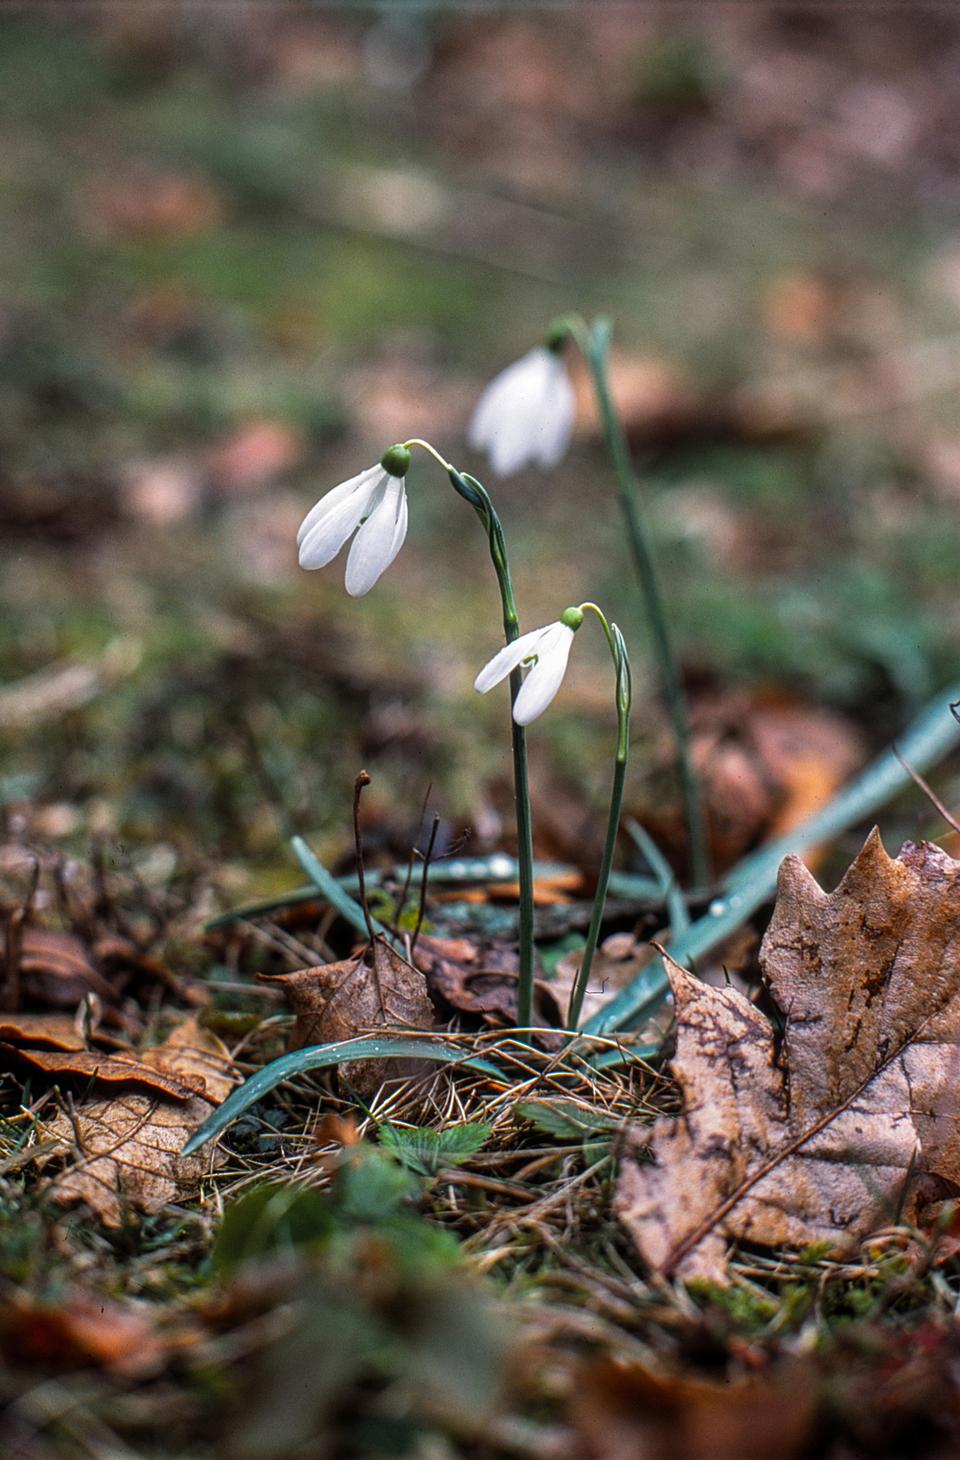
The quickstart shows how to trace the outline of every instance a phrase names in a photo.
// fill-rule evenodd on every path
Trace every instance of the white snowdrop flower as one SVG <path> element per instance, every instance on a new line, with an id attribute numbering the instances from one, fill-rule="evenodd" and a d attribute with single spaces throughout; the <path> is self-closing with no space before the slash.
<path id="1" fill-rule="evenodd" d="M 522 635 L 499 651 L 477 675 L 473 688 L 484 694 L 524 664 L 530 666 L 513 707 L 513 717 L 517 724 L 525 726 L 531 723 L 549 706 L 562 683 L 575 633 L 583 621 L 583 612 L 578 608 L 572 607 L 565 610 L 558 621 Z"/>
<path id="2" fill-rule="evenodd" d="M 553 468 L 564 455 L 572 434 L 575 416 L 575 399 L 573 387 L 559 350 L 541 345 L 532 350 L 495 377 L 482 392 L 468 428 L 468 440 L 471 447 L 486 453 L 494 470 L 501 476 L 512 475 L 531 462 L 546 468 Z"/>
<path id="3" fill-rule="evenodd" d="M 297 537 L 300 566 L 306 569 L 321 569 L 335 558 L 351 535 L 356 533 L 347 558 L 345 585 L 350 596 L 362 596 L 372 588 L 400 550 L 407 532 L 408 512 L 404 478 L 410 462 L 410 452 L 405 446 L 390 447 L 379 463 L 332 489 L 317 502 L 302 522 Z"/>

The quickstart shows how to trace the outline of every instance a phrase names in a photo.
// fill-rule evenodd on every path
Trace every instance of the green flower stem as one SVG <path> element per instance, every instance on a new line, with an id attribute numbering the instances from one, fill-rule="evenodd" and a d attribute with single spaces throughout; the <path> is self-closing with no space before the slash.
<path id="1" fill-rule="evenodd" d="M 611 625 L 598 607 L 590 602 L 579 605 L 582 611 L 592 611 L 599 619 L 610 649 L 616 677 L 617 743 L 606 836 L 583 957 L 571 994 L 566 1026 L 572 1030 L 577 1029 L 599 937 L 619 828 L 629 748 L 629 722 L 632 697 L 631 671 L 623 636 L 616 624 Z"/>
<path id="2" fill-rule="evenodd" d="M 590 372 L 604 436 L 611 457 L 618 486 L 618 493 L 637 571 L 664 696 L 676 739 L 689 839 L 693 881 L 699 888 L 709 885 L 711 873 L 704 811 L 699 783 L 693 765 L 687 704 L 656 571 L 655 559 L 644 515 L 641 484 L 633 466 L 624 430 L 612 398 L 609 376 L 610 321 L 600 318 L 590 330 L 578 317 L 565 320 L 569 335 L 579 347 Z"/>
<path id="3" fill-rule="evenodd" d="M 512 716 L 512 708 L 522 684 L 522 673 L 519 667 L 510 675 L 512 748 L 515 792 L 519 897 L 519 960 L 517 1025 L 522 1029 L 531 1028 L 533 1019 L 534 949 L 534 879 L 532 821 L 525 728 L 516 724 Z M 454 468 L 427 441 L 412 437 L 404 446 L 420 446 L 442 466 L 456 492 L 473 507 L 486 530 L 490 554 L 499 585 L 505 642 L 512 643 L 519 637 L 520 628 L 502 525 L 489 494 L 477 479 Z"/>
<path id="4" fill-rule="evenodd" d="M 511 728 L 515 791 L 519 893 L 519 963 L 517 1024 L 520 1029 L 531 1028 L 533 1019 L 534 949 L 534 885 L 532 821 L 525 728 L 513 721 L 512 708 L 523 682 L 522 672 L 519 667 L 510 674 Z M 452 485 L 474 508 L 487 530 L 490 553 L 500 589 L 505 643 L 513 643 L 519 636 L 520 629 L 501 521 L 485 488 L 474 478 L 451 467 L 448 472 Z"/>

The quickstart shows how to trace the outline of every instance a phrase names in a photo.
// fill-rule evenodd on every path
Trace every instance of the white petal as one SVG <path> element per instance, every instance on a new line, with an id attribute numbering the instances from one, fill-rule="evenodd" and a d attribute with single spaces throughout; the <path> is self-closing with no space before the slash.
<path id="1" fill-rule="evenodd" d="M 388 473 L 378 468 L 377 473 L 347 494 L 329 511 L 319 517 L 300 542 L 299 553 L 300 566 L 307 569 L 317 569 L 326 566 L 338 553 L 363 518 L 373 510 L 374 501 L 382 494 Z"/>
<path id="2" fill-rule="evenodd" d="M 407 528 L 407 508 L 404 480 L 391 476 L 387 480 L 383 493 L 371 507 L 369 515 L 357 533 L 348 556 L 345 584 L 347 592 L 352 596 L 362 596 L 370 590 L 397 555 L 404 540 Z"/>
<path id="3" fill-rule="evenodd" d="M 383 469 L 378 465 L 367 469 L 332 489 L 320 498 L 304 519 L 297 533 L 297 545 L 299 546 L 307 534 L 323 516 L 327 515 L 353 492 L 379 476 Z"/>
<path id="4" fill-rule="evenodd" d="M 574 637 L 574 631 L 562 623 L 551 626 L 550 636 L 540 647 L 538 660 L 527 676 L 514 704 L 512 716 L 518 725 L 528 725 L 534 720 L 549 706 L 559 689 L 565 674 L 570 651 Z"/>
<path id="5" fill-rule="evenodd" d="M 488 449 L 493 437 L 500 429 L 506 416 L 512 415 L 518 402 L 522 405 L 532 396 L 539 396 L 551 353 L 539 346 L 500 372 L 484 389 L 476 407 L 468 429 L 468 438 L 470 445 L 480 449 Z"/>
<path id="6" fill-rule="evenodd" d="M 541 417 L 539 435 L 534 459 L 546 469 L 556 466 L 565 454 L 571 438 L 575 421 L 576 408 L 575 393 L 564 363 L 558 356 L 552 355 L 552 374 L 547 384 L 546 400 Z"/>
<path id="7" fill-rule="evenodd" d="M 504 679 L 522 663 L 523 659 L 537 652 L 540 642 L 553 626 L 549 625 L 526 633 L 499 650 L 477 675 L 474 684 L 474 689 L 481 693 L 485 693 Z"/>

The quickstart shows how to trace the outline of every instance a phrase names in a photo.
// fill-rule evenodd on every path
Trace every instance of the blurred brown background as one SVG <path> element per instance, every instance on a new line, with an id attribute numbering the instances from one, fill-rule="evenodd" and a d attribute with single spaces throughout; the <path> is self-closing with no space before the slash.
<path id="1" fill-rule="evenodd" d="M 618 331 L 617 392 L 648 489 L 661 566 L 689 684 L 721 856 L 727 860 L 821 799 L 955 672 L 960 571 L 960 219 L 960 17 L 945 6 L 581 3 L 332 5 L 145 3 L 5 6 L 0 22 L 0 554 L 0 799 L 10 835 L 80 846 L 106 835 L 164 879 L 199 857 L 224 887 L 289 878 L 286 832 L 308 831 L 330 855 L 346 846 L 350 784 L 361 763 L 375 776 L 369 806 L 387 841 L 416 822 L 429 784 L 454 840 L 470 824 L 478 848 L 506 837 L 504 704 L 473 699 L 470 680 L 499 640 L 496 596 L 482 537 L 441 476 L 419 460 L 409 480 L 411 531 L 402 555 L 368 599 L 347 600 L 339 563 L 316 575 L 298 572 L 293 539 L 301 515 L 323 491 L 372 462 L 397 436 L 426 435 L 452 460 L 485 476 L 463 443 L 469 412 L 486 378 L 539 340 L 552 316 L 570 309 L 612 314 Z M 606 463 L 584 393 L 576 444 L 560 471 L 488 482 L 504 512 L 525 624 L 545 622 L 571 599 L 595 597 L 625 624 L 639 670 L 633 805 L 683 860 L 670 758 Z M 585 643 L 556 707 L 534 738 L 542 849 L 575 856 L 603 804 L 611 716 L 603 643 Z"/>

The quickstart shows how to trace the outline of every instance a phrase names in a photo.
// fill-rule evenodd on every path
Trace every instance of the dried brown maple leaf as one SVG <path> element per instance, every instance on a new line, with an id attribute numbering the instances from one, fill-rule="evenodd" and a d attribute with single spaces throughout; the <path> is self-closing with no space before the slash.
<path id="1" fill-rule="evenodd" d="M 335 1042 L 390 1029 L 431 1029 L 436 1021 L 423 974 L 377 938 L 369 948 L 349 959 L 263 979 L 281 987 L 296 1015 L 292 1048 Z M 398 1060 L 345 1061 L 340 1067 L 344 1079 L 361 1095 L 372 1095 L 385 1079 L 410 1073 Z"/>
<path id="2" fill-rule="evenodd" d="M 914 1219 L 925 1187 L 947 1192 L 960 1181 L 960 1123 L 956 1120 L 960 1045 L 960 864 L 931 844 L 905 844 L 898 858 L 890 859 L 874 831 L 833 894 L 824 893 L 798 857 L 787 857 L 781 868 L 776 907 L 761 949 L 761 962 L 784 1027 L 779 1042 L 767 1017 L 734 990 L 708 987 L 674 964 L 669 967 L 677 1013 L 677 1052 L 672 1065 L 683 1094 L 682 1116 L 657 1121 L 650 1144 L 657 1165 L 642 1164 L 636 1151 L 623 1163 L 616 1206 L 644 1258 L 656 1270 L 723 1279 L 725 1246 L 734 1238 L 764 1245 L 826 1243 L 837 1255 L 898 1214 Z"/>
<path id="3" fill-rule="evenodd" d="M 172 1078 L 189 1083 L 203 1082 L 203 1091 L 177 1103 L 133 1092 L 114 1098 L 98 1098 L 80 1102 L 71 1113 L 61 1112 L 44 1127 L 44 1135 L 61 1141 L 60 1153 L 68 1153 L 68 1167 L 51 1182 L 50 1195 L 63 1206 L 84 1202 L 99 1214 L 106 1227 L 119 1227 L 130 1207 L 149 1213 L 194 1189 L 210 1164 L 205 1153 L 184 1158 L 180 1153 L 187 1138 L 228 1094 L 233 1084 L 228 1053 L 218 1039 L 191 1017 L 176 1029 L 161 1046 L 141 1052 L 140 1060 Z"/>

